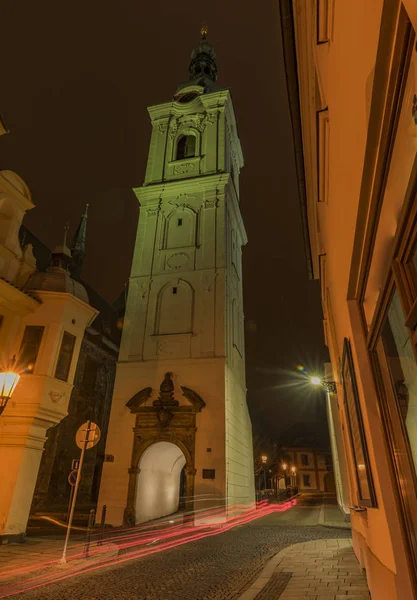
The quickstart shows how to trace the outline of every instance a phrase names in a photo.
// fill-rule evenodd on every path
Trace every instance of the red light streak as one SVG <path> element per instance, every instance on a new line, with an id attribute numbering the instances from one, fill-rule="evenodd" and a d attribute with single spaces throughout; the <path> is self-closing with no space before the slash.
<path id="1" fill-rule="evenodd" d="M 122 549 L 140 547 L 121 557 L 105 559 L 100 563 L 84 569 L 78 570 L 78 565 L 71 566 L 71 562 L 82 558 L 82 552 L 71 553 L 71 550 L 80 550 L 84 547 L 84 543 L 80 543 L 71 547 L 68 558 L 68 572 L 58 577 L 56 572 L 48 574 L 40 574 L 25 582 L 15 584 L 14 589 L 10 583 L 7 590 L 0 588 L 0 598 L 6 598 L 22 592 L 33 590 L 49 584 L 62 581 L 79 574 L 90 573 L 101 568 L 119 564 L 175 548 L 188 543 L 223 533 L 241 525 L 247 524 L 253 520 L 275 512 L 283 512 L 296 505 L 296 500 L 294 499 L 279 505 L 270 504 L 265 500 L 248 509 L 247 505 L 236 505 L 232 507 L 222 507 L 204 511 L 199 515 L 197 510 L 197 517 L 207 518 L 220 515 L 224 517 L 229 513 L 240 509 L 240 513 L 230 517 L 225 522 L 209 525 L 183 525 L 181 517 L 177 517 L 178 525 L 149 531 L 126 534 L 136 528 L 125 529 L 125 534 L 116 536 L 111 538 L 112 545 L 116 539 L 122 542 L 117 544 Z M 12 570 L 0 570 L 0 580 L 44 569 L 57 564 L 57 560 L 55 556 L 54 559 L 41 563 Z M 103 546 L 90 548 L 91 556 L 98 556 L 106 553 L 108 547 L 104 541 Z M 156 546 L 149 547 L 149 543 L 153 543 L 162 542 Z M 146 525 L 142 528 L 148 529 L 153 526 Z M 124 529 L 118 528 L 120 532 Z"/>

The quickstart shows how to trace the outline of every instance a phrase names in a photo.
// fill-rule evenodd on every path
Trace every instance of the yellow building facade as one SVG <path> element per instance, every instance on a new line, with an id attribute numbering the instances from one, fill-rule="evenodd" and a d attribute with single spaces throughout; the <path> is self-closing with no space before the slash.
<path id="1" fill-rule="evenodd" d="M 36 263 L 30 243 L 22 247 L 19 240 L 19 230 L 26 212 L 34 208 L 29 189 L 18 175 L 10 171 L 0 171 L 0 371 L 6 371 L 15 356 L 13 368 L 21 376 L 12 397 L 0 416 L 0 474 L 2 491 L 0 495 L 0 543 L 22 538 L 25 533 L 47 430 L 58 423 L 66 416 L 81 344 L 85 330 L 99 312 L 89 304 L 87 292 L 81 284 L 71 279 L 67 268 L 71 260 L 71 251 L 64 245 L 56 248 L 52 255 L 52 266 L 45 272 L 36 271 Z"/>
<path id="2" fill-rule="evenodd" d="M 417 53 L 416 49 L 417 5 L 416 0 L 282 0 L 280 4 L 282 37 L 305 238 L 311 277 L 320 280 L 326 342 L 331 356 L 332 376 L 337 386 L 337 397 L 349 486 L 349 501 L 354 549 L 363 568 L 374 600 L 411 600 L 417 598 L 417 358 L 415 333 L 417 325 L 417 159 Z"/>

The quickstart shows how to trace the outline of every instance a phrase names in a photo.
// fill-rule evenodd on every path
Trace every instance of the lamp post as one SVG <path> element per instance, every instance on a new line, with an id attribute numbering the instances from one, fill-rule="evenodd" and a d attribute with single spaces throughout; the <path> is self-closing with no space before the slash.
<path id="1" fill-rule="evenodd" d="M 337 393 L 337 389 L 336 382 L 332 381 L 328 381 L 324 380 L 319 377 L 315 376 L 314 376 L 310 378 L 310 382 L 315 386 L 322 386 L 326 392 L 335 394 Z"/>
<path id="2" fill-rule="evenodd" d="M 9 365 L 8 369 L 4 371 L 0 372 L 0 415 L 2 414 L 8 402 L 12 396 L 15 389 L 20 378 L 20 375 L 13 370 L 13 367 L 15 363 L 15 358 L 13 358 Z"/>
<path id="3" fill-rule="evenodd" d="M 295 487 L 295 481 L 296 471 L 296 467 L 294 466 L 291 467 L 292 477 L 292 487 Z"/>
<path id="4" fill-rule="evenodd" d="M 287 486 L 287 466 L 288 466 L 285 462 L 284 464 L 283 462 L 282 467 L 284 471 L 284 479 L 285 489 Z"/>
<path id="5" fill-rule="evenodd" d="M 263 465 L 266 465 L 268 458 L 268 456 L 266 455 L 262 455 L 261 457 L 261 461 Z M 264 489 L 266 489 L 266 466 L 264 466 Z"/>

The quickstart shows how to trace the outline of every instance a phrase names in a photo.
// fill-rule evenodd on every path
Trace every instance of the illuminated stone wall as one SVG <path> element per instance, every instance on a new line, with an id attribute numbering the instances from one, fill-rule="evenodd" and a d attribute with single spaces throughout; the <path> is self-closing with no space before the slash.
<path id="1" fill-rule="evenodd" d="M 104 465 L 99 504 L 107 503 L 109 519 L 115 524 L 121 524 L 128 491 L 128 470 L 137 467 L 131 464 L 134 418 L 125 405 L 137 392 L 149 386 L 153 391 L 147 403 L 152 406 L 165 372 L 172 372 L 176 398 L 182 405 L 188 402 L 180 393 L 181 385 L 194 390 L 207 404 L 197 415 L 195 451 L 190 468 L 195 469 L 194 494 L 209 496 L 216 505 L 248 504 L 254 500 L 254 487 L 251 425 L 246 402 L 242 292 L 241 248 L 247 241 L 239 206 L 238 177 L 243 161 L 230 94 L 228 90 L 206 93 L 199 87 L 197 97 L 187 103 L 173 102 L 151 107 L 152 135 L 144 187 L 135 189 L 141 208 L 127 301 L 127 305 L 106 452 L 114 456 L 114 462 Z M 182 136 L 194 136 L 195 156 L 177 159 L 178 143 Z M 215 479 L 203 478 L 202 469 L 215 469 Z"/>

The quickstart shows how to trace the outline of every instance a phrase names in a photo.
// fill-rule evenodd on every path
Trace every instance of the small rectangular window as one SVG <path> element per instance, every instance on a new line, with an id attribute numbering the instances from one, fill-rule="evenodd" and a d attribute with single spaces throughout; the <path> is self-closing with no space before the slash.
<path id="1" fill-rule="evenodd" d="M 23 337 L 19 352 L 18 364 L 24 371 L 24 372 L 29 374 L 33 373 L 35 365 L 38 355 L 44 330 L 44 326 L 26 326 L 25 328 Z"/>
<path id="2" fill-rule="evenodd" d="M 202 478 L 205 479 L 215 479 L 215 469 L 203 469 L 202 472 Z"/>
<path id="3" fill-rule="evenodd" d="M 0 330 L 3 324 L 4 319 L 3 315 L 0 315 Z"/>
<path id="4" fill-rule="evenodd" d="M 73 335 L 69 333 L 64 331 L 55 372 L 55 378 L 59 379 L 63 381 L 67 381 L 69 373 L 76 339 Z"/>
<path id="5" fill-rule="evenodd" d="M 178 218 L 178 226 L 182 226 L 183 220 L 182 218 Z"/>
<path id="6" fill-rule="evenodd" d="M 177 287 L 173 287 L 172 292 L 173 294 L 177 294 Z"/>
<path id="7" fill-rule="evenodd" d="M 303 483 L 305 487 L 311 487 L 310 476 L 311 475 L 303 475 Z"/>
<path id="8" fill-rule="evenodd" d="M 302 465 L 307 466 L 308 466 L 309 463 L 308 456 L 307 454 L 301 454 L 301 457 Z"/>

